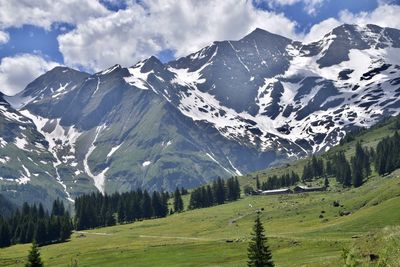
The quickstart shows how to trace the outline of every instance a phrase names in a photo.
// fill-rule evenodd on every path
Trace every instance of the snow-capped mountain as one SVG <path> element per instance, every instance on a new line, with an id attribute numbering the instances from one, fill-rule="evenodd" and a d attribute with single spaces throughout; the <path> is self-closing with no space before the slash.
<path id="1" fill-rule="evenodd" d="M 396 114 L 400 111 L 400 30 L 370 26 L 342 25 L 324 36 L 320 41 L 306 44 L 258 29 L 238 41 L 215 42 L 195 53 L 165 64 L 153 56 L 126 69 L 118 65 L 92 75 L 63 67 L 58 67 L 39 77 L 18 95 L 5 98 L 0 107 L 8 112 L 0 114 L 9 125 L 11 116 L 26 122 L 24 127 L 33 133 L 44 145 L 40 148 L 31 149 L 38 154 L 30 157 L 33 163 L 28 166 L 26 159 L 11 168 L 26 178 L 28 172 L 37 174 L 24 184 L 31 184 L 48 178 L 30 168 L 42 160 L 41 156 L 46 154 L 48 171 L 59 196 L 66 198 L 72 198 L 84 192 L 97 189 L 102 192 L 124 191 L 139 187 L 171 190 L 178 186 L 192 187 L 211 180 L 218 176 L 230 176 L 252 171 L 328 149 L 340 141 L 347 131 L 355 127 L 369 127 L 384 117 Z M 8 139 L 1 135 L 3 142 L 17 144 L 20 139 L 34 146 L 36 141 L 16 126 L 20 131 Z M 22 176 L 14 175 L 1 180 L 18 185 Z M 26 152 L 23 148 L 13 145 L 22 155 Z M 38 185 L 32 192 L 38 193 L 42 188 Z M 1 160 L 0 169 L 8 165 Z"/>

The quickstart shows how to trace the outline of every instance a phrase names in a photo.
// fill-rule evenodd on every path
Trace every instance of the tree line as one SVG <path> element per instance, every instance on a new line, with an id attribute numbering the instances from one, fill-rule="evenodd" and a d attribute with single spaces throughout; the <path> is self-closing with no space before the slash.
<path id="1" fill-rule="evenodd" d="M 349 187 L 351 186 L 358 187 L 362 185 L 368 176 L 372 174 L 371 165 L 374 165 L 376 172 L 380 175 L 385 175 L 395 170 L 400 167 L 400 134 L 396 130 L 394 134 L 395 135 L 386 137 L 379 141 L 375 150 L 372 148 L 363 148 L 360 142 L 357 142 L 355 146 L 355 154 L 348 161 L 345 155 L 344 151 L 339 151 L 332 156 L 327 160 L 325 166 L 322 159 L 317 160 L 314 156 L 304 167 L 302 178 L 303 181 L 310 181 L 316 178 L 321 177 L 332 176 L 336 178 L 337 182 L 341 184 L 345 187 Z"/>
<path id="2" fill-rule="evenodd" d="M 400 167 L 400 136 L 397 130 L 393 136 L 382 139 L 378 144 L 376 150 L 374 162 L 375 168 L 377 172 L 381 175 L 387 174 L 391 172 Z M 400 124 L 400 120 L 398 120 L 399 125 Z"/>
<path id="3" fill-rule="evenodd" d="M 325 161 L 321 158 L 314 156 L 304 165 L 302 174 L 301 181 L 308 182 L 321 178 L 325 178 L 325 185 L 328 185 L 327 177 L 334 177 L 338 183 L 345 187 L 353 186 L 357 187 L 361 186 L 372 172 L 371 166 L 374 165 L 376 172 L 381 175 L 387 174 L 400 167 L 400 135 L 396 130 L 393 136 L 386 137 L 377 144 L 376 151 L 372 148 L 363 148 L 360 142 L 357 142 L 355 146 L 355 154 L 348 160 L 345 155 L 344 151 L 339 151 L 329 157 Z M 284 174 L 280 176 L 275 175 L 267 178 L 265 182 L 260 183 L 257 175 L 256 179 L 256 189 L 271 190 L 294 185 L 300 181 L 299 176 L 293 172 L 290 174 Z"/>
<path id="4" fill-rule="evenodd" d="M 168 192 L 157 192 L 155 191 L 151 194 L 146 190 L 137 189 L 139 190 L 122 193 L 115 193 L 111 195 L 98 193 L 86 194 L 75 199 L 75 225 L 77 230 L 88 229 L 99 227 L 115 225 L 117 222 L 121 224 L 143 219 L 165 217 L 168 213 L 168 200 L 170 196 Z"/>
<path id="5" fill-rule="evenodd" d="M 190 195 L 189 209 L 203 208 L 222 204 L 226 201 L 234 201 L 240 198 L 240 186 L 237 177 L 231 177 L 225 181 L 220 178 L 216 179 L 212 184 L 200 187 L 193 190 Z"/>
<path id="6" fill-rule="evenodd" d="M 260 177 L 256 176 L 256 187 L 257 189 L 266 190 L 270 190 L 291 186 L 296 184 L 300 181 L 300 177 L 296 173 L 292 171 L 289 175 L 289 173 L 284 174 L 280 176 L 275 175 L 268 177 L 266 181 L 260 183 L 259 178 Z"/>
<path id="7" fill-rule="evenodd" d="M 44 210 L 42 204 L 36 205 L 37 204 L 29 205 L 28 203 L 24 203 L 21 209 L 18 209 L 7 218 L 0 218 L 0 247 L 4 247 L 16 244 L 30 243 L 35 240 L 40 245 L 58 242 L 62 242 L 70 238 L 73 228 L 72 221 L 69 214 L 65 209 L 62 201 L 58 199 L 53 202 L 51 213 Z"/>
<path id="8" fill-rule="evenodd" d="M 314 178 L 321 177 L 324 175 L 324 163 L 322 159 L 314 156 L 312 156 L 312 159 L 307 162 L 303 169 L 302 177 L 302 181 L 307 182 L 313 180 Z"/>
<path id="9" fill-rule="evenodd" d="M 332 176 L 335 177 L 337 182 L 345 187 L 349 187 L 351 186 L 358 187 L 362 185 L 364 181 L 371 173 L 371 160 L 374 155 L 374 150 L 362 147 L 360 142 L 357 142 L 355 148 L 355 155 L 348 160 L 345 155 L 344 151 L 338 151 L 329 158 L 327 159 L 325 165 L 322 158 L 317 159 L 314 155 L 310 161 L 308 161 L 304 167 L 302 177 L 302 181 L 307 182 L 312 181 L 313 179 Z"/>

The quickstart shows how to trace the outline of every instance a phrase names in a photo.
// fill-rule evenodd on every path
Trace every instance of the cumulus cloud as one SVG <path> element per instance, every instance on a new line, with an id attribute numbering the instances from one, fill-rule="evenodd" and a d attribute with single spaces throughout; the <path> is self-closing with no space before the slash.
<path id="1" fill-rule="evenodd" d="M 0 45 L 5 44 L 9 41 L 9 34 L 7 32 L 1 31 L 0 32 Z"/>
<path id="2" fill-rule="evenodd" d="M 362 12 L 354 14 L 346 10 L 341 12 L 339 20 L 345 23 L 350 23 L 362 25 L 369 24 L 375 24 L 383 27 L 387 27 L 400 28 L 400 21 L 399 17 L 400 11 L 400 6 L 398 5 L 382 4 L 375 9 L 371 12 Z"/>
<path id="3" fill-rule="evenodd" d="M 295 37 L 295 23 L 287 19 L 284 15 L 256 9 L 250 1 L 242 0 L 238 1 L 234 0 L 215 1 L 209 0 L 202 1 L 188 0 L 177 1 L 171 0 L 146 0 L 139 3 L 130 3 L 127 8 L 103 17 L 90 19 L 84 23 L 78 25 L 76 29 L 58 37 L 60 51 L 63 53 L 66 65 L 82 66 L 88 69 L 96 70 L 103 69 L 116 63 L 127 66 L 132 65 L 139 60 L 160 52 L 165 49 L 170 49 L 176 52 L 176 56 L 181 56 L 197 50 L 216 40 L 235 39 L 241 38 L 255 28 L 260 27 L 275 33 Z"/>
<path id="4" fill-rule="evenodd" d="M 370 24 L 375 24 L 384 27 L 400 28 L 400 21 L 398 17 L 400 13 L 400 5 L 392 5 L 383 3 L 374 10 L 370 12 L 351 13 L 347 10 L 340 12 L 338 18 L 329 18 L 319 23 L 312 26 L 308 34 L 304 35 L 304 41 L 309 42 L 318 40 L 323 37 L 326 33 L 330 32 L 334 28 L 344 23 L 351 24 L 363 25 Z"/>
<path id="5" fill-rule="evenodd" d="M 4 0 L 0 0 L 0 28 L 16 27 L 20 27 L 27 24 L 50 29 L 53 22 L 63 22 L 73 24 L 77 24 L 89 18 L 107 15 L 111 12 L 105 8 L 102 4 L 97 1 L 89 0 L 59 0 L 55 2 L 51 0 L 37 0 L 33 1 L 29 0 L 20 0 L 16 1 Z"/>
<path id="6" fill-rule="evenodd" d="M 292 5 L 299 3 L 303 3 L 304 4 L 304 8 L 307 13 L 311 15 L 315 15 L 317 13 L 317 9 L 322 5 L 325 0 L 258 0 L 258 2 L 265 2 L 272 8 L 277 6 L 281 6 Z"/>
<path id="7" fill-rule="evenodd" d="M 320 40 L 322 37 L 336 27 L 340 26 L 342 24 L 341 22 L 334 18 L 329 18 L 319 23 L 312 26 L 309 32 L 304 36 L 303 41 L 307 43 Z"/>
<path id="8" fill-rule="evenodd" d="M 0 65 L 0 92 L 10 96 L 16 94 L 24 89 L 26 85 L 42 74 L 60 64 L 50 61 L 45 59 L 38 55 L 30 54 L 22 54 L 12 57 L 5 57 L 1 60 Z"/>

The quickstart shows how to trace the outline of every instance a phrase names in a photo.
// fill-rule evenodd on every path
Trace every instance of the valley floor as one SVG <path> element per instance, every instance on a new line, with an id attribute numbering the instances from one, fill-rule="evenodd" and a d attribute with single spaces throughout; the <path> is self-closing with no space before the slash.
<path id="1" fill-rule="evenodd" d="M 363 242 L 368 234 L 381 231 L 400 224 L 400 170 L 387 176 L 371 178 L 367 183 L 358 189 L 342 190 L 336 189 L 332 191 L 303 194 L 244 197 L 239 201 L 209 208 L 184 212 L 161 219 L 150 220 L 74 233 L 70 242 L 41 247 L 41 253 L 46 266 L 69 266 L 74 259 L 81 266 L 245 266 L 247 258 L 247 247 L 256 211 L 263 208 L 262 217 L 276 266 L 343 266 L 341 256 L 343 248 L 357 247 L 366 256 L 373 253 L 385 258 L 381 250 L 386 249 L 376 245 L 365 247 Z M 27 244 L 14 246 L 0 250 L 0 266 L 23 266 L 31 245 Z M 340 216 L 340 211 L 349 211 L 350 215 Z M 331 204 L 338 200 L 341 206 L 335 207 Z M 397 233 L 398 240 L 400 245 L 400 234 Z"/>

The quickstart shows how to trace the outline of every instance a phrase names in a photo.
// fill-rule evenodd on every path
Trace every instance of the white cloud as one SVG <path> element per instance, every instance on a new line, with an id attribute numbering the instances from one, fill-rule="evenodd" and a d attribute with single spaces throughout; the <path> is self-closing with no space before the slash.
<path id="1" fill-rule="evenodd" d="M 26 86 L 29 83 L 35 79 L 42 74 L 60 64 L 52 61 L 48 61 L 40 56 L 31 54 L 21 54 L 13 57 L 6 57 L 1 60 L 0 65 L 0 92 L 1 92 L 7 95 L 13 95 L 23 90 Z"/>
<path id="2" fill-rule="evenodd" d="M 320 40 L 322 37 L 336 27 L 341 26 L 339 25 L 343 24 L 336 19 L 334 18 L 330 18 L 323 21 L 318 24 L 313 25 L 308 33 L 304 38 L 303 41 L 307 43 Z"/>
<path id="3" fill-rule="evenodd" d="M 0 32 L 0 45 L 5 44 L 9 41 L 9 34 L 7 32 L 1 31 Z"/>
<path id="4" fill-rule="evenodd" d="M 302 3 L 304 4 L 304 8 L 307 13 L 311 15 L 315 15 L 317 13 L 317 9 L 322 5 L 325 0 L 258 0 L 258 2 L 265 2 L 272 8 L 276 6 L 280 6 L 293 5 L 301 2 Z"/>
<path id="5" fill-rule="evenodd" d="M 53 22 L 64 22 L 74 24 L 80 23 L 92 17 L 104 16 L 110 12 L 101 4 L 97 1 L 91 0 L 60 0 L 56 1 L 48 0 L 19 0 L 15 1 L 5 0 L 0 0 L 0 28 L 16 27 L 20 27 L 27 24 L 42 27 L 49 30 Z"/>
<path id="6" fill-rule="evenodd" d="M 78 25 L 77 29 L 58 37 L 60 50 L 63 54 L 65 63 L 72 66 L 82 66 L 88 69 L 98 70 L 103 69 L 117 63 L 127 66 L 132 65 L 139 60 L 155 54 L 165 49 L 171 49 L 176 51 L 176 56 L 181 56 L 197 50 L 216 40 L 239 39 L 257 27 L 290 37 L 295 37 L 295 23 L 287 19 L 284 15 L 256 9 L 250 1 L 242 0 L 238 1 L 234 0 L 215 1 L 209 0 L 202 1 L 188 0 L 177 1 L 169 0 L 144 0 L 139 4 L 131 3 L 126 10 L 120 10 L 107 16 L 91 19 Z"/>
<path id="7" fill-rule="evenodd" d="M 400 6 L 396 5 L 382 4 L 375 9 L 371 12 L 362 12 L 355 14 L 348 11 L 344 11 L 340 13 L 340 21 L 344 23 L 351 23 L 360 25 L 371 24 L 375 24 L 383 27 L 387 27 L 400 28 L 400 21 L 399 17 L 400 11 Z"/>
<path id="8" fill-rule="evenodd" d="M 384 27 L 400 28 L 400 20 L 398 17 L 400 13 L 400 5 L 394 5 L 382 4 L 374 10 L 370 12 L 362 12 L 354 14 L 346 10 L 340 12 L 338 18 L 330 18 L 312 26 L 308 34 L 306 34 L 303 40 L 307 42 L 319 40 L 321 38 L 327 33 L 331 31 L 334 28 L 344 23 L 351 24 L 363 25 L 370 24 L 375 24 L 379 26 Z"/>

